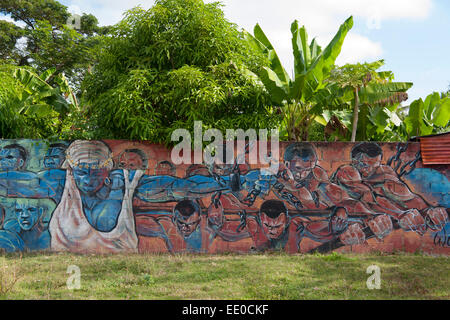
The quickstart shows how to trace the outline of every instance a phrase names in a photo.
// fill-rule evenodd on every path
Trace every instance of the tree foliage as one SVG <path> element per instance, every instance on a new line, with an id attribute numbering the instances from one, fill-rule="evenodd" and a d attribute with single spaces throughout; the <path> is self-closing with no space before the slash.
<path id="1" fill-rule="evenodd" d="M 341 50 L 345 37 L 353 25 L 353 18 L 349 17 L 340 27 L 337 33 L 323 51 L 314 38 L 309 44 L 308 35 L 304 26 L 300 28 L 296 19 L 291 26 L 292 42 L 295 66 L 294 70 L 295 76 L 292 80 L 282 65 L 274 48 L 258 24 L 254 27 L 254 36 L 246 31 L 245 35 L 249 45 L 263 53 L 270 60 L 270 66 L 262 68 L 257 74 L 269 92 L 273 103 L 281 108 L 283 116 L 282 137 L 292 140 L 308 140 L 309 128 L 315 116 L 316 96 L 326 84 L 324 80 L 328 77 Z"/>
<path id="2" fill-rule="evenodd" d="M 407 82 L 394 82 L 394 74 L 390 71 L 376 71 L 384 65 L 384 59 L 370 63 L 347 64 L 341 67 L 335 67 L 326 81 L 329 85 L 320 92 L 320 102 L 327 111 L 317 118 L 326 127 L 329 121 L 333 119 L 334 127 L 344 133 L 336 136 L 340 139 L 353 141 L 374 140 L 384 141 L 399 138 L 398 130 L 401 124 L 397 109 L 400 103 L 408 99 L 407 91 L 414 84 Z"/>
<path id="3" fill-rule="evenodd" d="M 250 51 L 236 25 L 226 20 L 218 2 L 205 4 L 200 0 L 159 0 L 147 11 L 139 7 L 129 11 L 121 22 L 114 26 L 111 35 L 106 38 L 99 60 L 83 85 L 89 107 L 88 112 L 98 129 L 98 135 L 113 138 L 142 139 L 170 144 L 171 133 L 178 128 L 193 129 L 193 122 L 201 119 L 205 128 L 213 127 L 224 131 L 229 128 L 262 128 L 273 127 L 276 117 L 267 106 L 268 102 L 264 88 L 246 70 L 258 71 L 266 61 L 263 56 Z"/>
<path id="4" fill-rule="evenodd" d="M 48 69 L 55 68 L 54 76 L 64 74 L 74 86 L 79 86 L 85 72 L 95 56 L 93 50 L 99 44 L 99 40 L 95 35 L 107 33 L 109 27 L 99 27 L 97 19 L 92 15 L 84 13 L 81 17 L 80 29 L 76 30 L 66 25 L 71 14 L 67 11 L 67 7 L 54 0 L 1 0 L 0 5 L 0 13 L 8 16 L 19 25 L 5 21 L 0 21 L 0 40 L 4 40 L 6 45 L 0 48 L 0 57 L 19 66 L 31 66 L 41 73 Z"/>
<path id="5" fill-rule="evenodd" d="M 67 80 L 62 74 L 54 76 L 55 69 L 50 69 L 43 73 L 38 75 L 34 69 L 30 67 L 21 67 L 5 64 L 0 64 L 0 79 L 2 79 L 2 85 L 0 88 L 0 138 L 48 138 L 53 139 L 70 137 L 72 133 L 71 127 L 75 121 L 79 111 L 78 103 L 76 99 L 75 95 L 71 89 Z M 52 86 L 47 82 L 50 77 L 54 77 L 54 81 L 57 85 Z"/>
<path id="6" fill-rule="evenodd" d="M 416 136 L 420 136 L 448 132 L 450 129 L 450 97 L 446 96 L 441 96 L 437 91 L 426 97 L 425 101 L 419 98 L 410 104 L 408 113 L 404 120 L 404 134 L 409 138 Z"/>

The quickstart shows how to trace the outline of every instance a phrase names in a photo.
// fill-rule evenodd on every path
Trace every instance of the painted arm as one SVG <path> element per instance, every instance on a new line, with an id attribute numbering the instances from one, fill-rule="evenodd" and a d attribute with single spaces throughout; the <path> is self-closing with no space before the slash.
<path id="1" fill-rule="evenodd" d="M 8 231 L 6 230 L 0 230 L 0 249 L 2 249 L 9 253 L 12 252 L 19 251 L 23 251 L 24 249 L 24 244 L 23 240 L 19 237 L 17 233 Z"/>
<path id="2" fill-rule="evenodd" d="M 373 191 L 370 186 L 366 185 L 362 180 L 361 176 L 357 169 L 351 166 L 345 166 L 338 169 L 338 171 L 334 174 L 333 181 L 334 182 L 346 190 L 351 197 L 358 200 L 362 200 L 369 203 L 374 202 L 373 195 Z"/>
<path id="3" fill-rule="evenodd" d="M 15 171 L 3 172 L 0 173 L 0 189 L 5 192 L 5 196 L 9 197 L 32 198 L 49 198 L 58 202 L 62 195 L 63 187 L 65 183 L 65 170 L 54 169 L 56 170 L 47 171 L 40 173 Z"/>
<path id="4" fill-rule="evenodd" d="M 226 192 L 232 191 L 230 184 L 230 177 L 221 177 L 220 182 L 211 177 L 199 175 L 186 178 L 181 178 L 169 176 L 143 176 L 136 190 L 136 195 L 142 200 L 148 202 L 163 202 L 176 201 L 186 199 L 195 199 L 208 196 L 219 191 Z"/>

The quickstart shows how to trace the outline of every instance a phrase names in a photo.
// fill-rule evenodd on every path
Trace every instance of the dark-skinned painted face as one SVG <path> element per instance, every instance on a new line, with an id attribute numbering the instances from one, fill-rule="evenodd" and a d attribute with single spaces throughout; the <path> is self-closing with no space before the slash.
<path id="1" fill-rule="evenodd" d="M 155 174 L 158 175 L 166 175 L 170 176 L 171 175 L 175 175 L 176 171 L 171 165 L 170 163 L 159 163 L 155 171 Z"/>
<path id="2" fill-rule="evenodd" d="M 19 150 L 11 148 L 12 149 L 6 148 L 8 149 L 0 149 L 0 169 L 1 171 L 12 170 L 20 170 L 20 169 L 23 165 L 25 160 L 22 157 Z"/>
<path id="3" fill-rule="evenodd" d="M 362 176 L 367 177 L 373 174 L 376 170 L 381 164 L 382 156 L 380 155 L 376 157 L 372 158 L 365 154 L 360 154 L 357 159 L 354 160 L 354 164 L 355 166 Z"/>
<path id="4" fill-rule="evenodd" d="M 273 219 L 269 217 L 263 212 L 262 211 L 260 217 L 263 230 L 266 236 L 270 239 L 276 239 L 280 238 L 284 231 L 287 225 L 287 217 L 285 213 L 280 214 L 277 218 Z"/>
<path id="5" fill-rule="evenodd" d="M 176 225 L 179 232 L 182 236 L 187 237 L 191 235 L 197 228 L 200 222 L 200 215 L 198 212 L 194 212 L 193 214 L 188 217 L 183 216 L 177 211 L 175 211 L 176 218 L 175 219 Z"/>
<path id="6" fill-rule="evenodd" d="M 46 156 L 44 158 L 44 166 L 48 169 L 55 169 L 60 168 L 65 158 L 65 150 L 62 148 L 50 148 L 47 152 Z"/>
<path id="7" fill-rule="evenodd" d="M 17 217 L 18 223 L 22 230 L 27 231 L 31 230 L 35 226 L 39 220 L 41 215 L 42 215 L 43 209 L 37 206 L 31 204 L 27 201 L 17 201 L 15 210 Z"/>
<path id="8" fill-rule="evenodd" d="M 293 175 L 296 181 L 300 181 L 306 178 L 316 166 L 316 160 L 315 158 L 303 159 L 301 157 L 295 156 L 292 160 L 287 162 L 286 164 L 289 169 Z"/>
<path id="9" fill-rule="evenodd" d="M 125 169 L 133 170 L 142 169 L 144 168 L 144 164 L 141 156 L 138 154 L 134 152 L 127 152 L 123 153 L 119 160 L 119 167 Z"/>
<path id="10" fill-rule="evenodd" d="M 214 163 L 213 168 L 213 172 L 218 175 L 221 176 L 228 176 L 232 173 L 233 173 L 234 164 L 222 164 Z"/>
<path id="11" fill-rule="evenodd" d="M 100 190 L 105 184 L 105 181 L 109 174 L 108 170 L 104 168 L 99 169 L 97 168 L 92 168 L 92 164 L 84 164 L 82 163 L 72 169 L 75 182 L 80 192 L 87 194 L 94 194 Z"/>
<path id="12" fill-rule="evenodd" d="M 217 204 L 211 203 L 210 207 L 208 209 L 208 225 L 215 230 L 219 230 L 223 227 L 225 220 L 224 210 L 222 205 L 219 201 Z"/>

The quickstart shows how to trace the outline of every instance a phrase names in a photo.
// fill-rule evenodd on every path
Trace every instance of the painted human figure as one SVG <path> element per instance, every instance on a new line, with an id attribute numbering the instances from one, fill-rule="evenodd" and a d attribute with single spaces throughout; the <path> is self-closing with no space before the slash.
<path id="1" fill-rule="evenodd" d="M 50 248 L 50 234 L 48 230 L 48 221 L 44 221 L 46 214 L 46 206 L 38 205 L 34 199 L 16 199 L 15 212 L 16 218 L 5 222 L 2 230 L 0 230 L 0 247 L 8 252 L 31 250 L 42 250 Z"/>
<path id="2" fill-rule="evenodd" d="M 28 154 L 25 148 L 18 144 L 11 144 L 6 146 L 5 146 L 0 149 L 0 171 L 21 171 L 25 169 Z"/>
<path id="3" fill-rule="evenodd" d="M 119 161 L 118 165 L 120 169 L 137 170 L 137 169 L 146 170 L 147 168 L 148 162 L 148 158 L 146 154 L 142 150 L 138 149 L 125 149 L 119 156 Z"/>
<path id="4" fill-rule="evenodd" d="M 338 209 L 335 215 L 337 219 L 327 219 L 312 221 L 302 216 L 290 215 L 287 207 L 281 200 L 267 200 L 262 203 L 260 210 L 256 216 L 248 216 L 247 221 L 247 227 L 254 241 L 255 246 L 257 251 L 272 250 L 285 250 L 286 252 L 293 253 L 300 251 L 300 244 L 303 238 L 307 237 L 321 243 L 327 242 L 336 238 L 336 233 L 339 233 L 347 227 L 347 219 L 345 210 Z"/>
<path id="5" fill-rule="evenodd" d="M 137 225 L 136 230 L 138 235 L 148 237 L 161 239 L 165 241 L 167 252 L 206 252 L 207 244 L 207 235 L 204 228 L 204 220 L 203 220 L 200 206 L 196 200 L 182 200 L 175 205 L 172 216 L 162 215 L 138 215 L 136 218 Z"/>
<path id="6" fill-rule="evenodd" d="M 210 253 L 237 251 L 248 252 L 254 248 L 254 244 L 251 235 L 247 229 L 246 222 L 247 214 L 258 213 L 258 208 L 252 203 L 243 204 L 245 184 L 240 192 L 228 193 L 218 192 L 212 196 L 207 212 L 207 224 L 206 228 L 209 233 L 209 242 L 208 249 Z M 249 167 L 246 163 L 236 164 L 237 160 L 227 154 L 227 148 L 225 143 L 222 147 L 222 159 L 216 160 L 207 166 L 209 175 L 217 177 L 227 176 L 231 176 L 236 172 L 251 179 L 253 174 L 257 173 L 257 170 L 249 173 Z M 231 163 L 227 163 L 227 155 L 229 159 Z M 244 157 L 242 155 L 236 157 Z"/>
<path id="7" fill-rule="evenodd" d="M 298 251 L 297 248 L 291 248 L 293 243 L 297 243 L 302 235 L 303 229 L 298 229 L 296 223 L 292 221 L 288 213 L 288 210 L 283 202 L 278 200 L 266 200 L 261 206 L 260 210 L 256 216 L 248 216 L 247 221 L 247 227 L 253 239 L 257 251 L 274 250 L 285 250 L 288 252 L 294 252 Z M 293 237 L 295 241 L 288 241 Z"/>
<path id="8" fill-rule="evenodd" d="M 231 189 L 226 185 L 228 177 L 223 177 L 220 183 L 210 177 L 196 176 L 183 179 L 169 176 L 144 176 L 142 170 L 133 171 L 124 169 L 113 170 L 112 155 L 108 146 L 101 141 L 74 141 L 67 150 L 64 169 L 50 169 L 50 174 L 44 179 L 38 174 L 29 171 L 25 175 L 18 172 L 0 173 L 0 185 L 8 191 L 8 197 L 50 198 L 58 204 L 50 224 L 50 231 L 52 235 L 52 249 L 58 250 L 85 251 L 103 251 L 107 252 L 126 251 L 137 251 L 137 244 L 131 200 L 134 196 L 149 202 L 162 202 L 180 200 L 188 198 L 193 199 L 219 191 Z"/>
<path id="9" fill-rule="evenodd" d="M 163 160 L 158 163 L 155 169 L 155 175 L 162 175 L 175 176 L 176 174 L 176 168 L 173 164 L 173 163 L 167 160 Z"/>
<path id="10" fill-rule="evenodd" d="M 212 253 L 227 252 L 249 252 L 255 248 L 252 237 L 247 228 L 247 214 L 249 214 L 248 208 L 244 209 L 242 204 L 233 196 L 227 194 L 222 196 L 220 193 L 213 196 L 207 211 L 207 220 L 206 229 L 209 235 L 208 252 Z"/>
<path id="11" fill-rule="evenodd" d="M 368 226 L 379 239 L 384 238 L 392 229 L 392 224 L 389 218 L 380 211 L 371 210 L 362 200 L 352 198 L 344 188 L 337 184 L 330 182 L 327 172 L 317 164 L 317 155 L 312 145 L 308 143 L 293 143 L 288 146 L 284 154 L 284 168 L 280 168 L 280 179 L 273 189 L 276 194 L 282 199 L 286 199 L 290 205 L 307 215 L 309 210 L 330 211 L 330 220 L 320 219 L 310 226 L 311 231 L 304 234 L 317 242 L 317 234 L 324 236 L 332 230 L 330 226 L 334 226 L 333 232 L 335 237 L 339 237 L 344 244 L 350 245 L 358 243 L 353 234 L 355 228 L 359 229 Z M 379 225 L 386 225 L 386 228 L 380 228 Z M 338 230 L 338 226 L 343 227 Z"/>
<path id="12" fill-rule="evenodd" d="M 57 169 L 61 168 L 65 160 L 65 153 L 68 146 L 68 144 L 64 142 L 58 142 L 60 143 L 56 143 L 50 144 L 50 145 L 45 156 L 44 157 L 44 167 L 47 169 Z"/>
<path id="13" fill-rule="evenodd" d="M 345 189 L 352 198 L 360 200 L 367 204 L 370 209 L 377 212 L 384 212 L 397 221 L 401 228 L 407 231 L 414 231 L 421 235 L 425 233 L 428 228 L 435 231 L 441 230 L 448 220 L 448 215 L 445 208 L 441 207 L 432 207 L 420 196 L 412 192 L 409 188 L 407 184 L 400 179 L 392 167 L 382 164 L 382 150 L 376 143 L 364 142 L 355 146 L 351 151 L 352 164 L 343 166 L 337 169 L 332 178 L 335 182 Z M 380 224 L 378 227 L 382 230 L 391 227 Z"/>

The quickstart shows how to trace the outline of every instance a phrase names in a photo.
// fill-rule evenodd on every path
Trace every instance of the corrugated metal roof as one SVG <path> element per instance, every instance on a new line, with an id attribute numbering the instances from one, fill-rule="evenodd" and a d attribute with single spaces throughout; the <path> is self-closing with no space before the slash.
<path id="1" fill-rule="evenodd" d="M 450 131 L 449 133 L 437 135 L 430 136 L 418 137 L 420 141 L 421 146 L 421 150 L 422 160 L 425 165 L 433 165 L 450 164 Z"/>
<path id="2" fill-rule="evenodd" d="M 411 143 L 412 142 L 416 142 L 419 141 L 420 138 L 437 137 L 448 135 L 450 135 L 450 131 L 448 132 L 442 133 L 430 135 L 424 136 L 415 136 L 410 138 Z"/>

